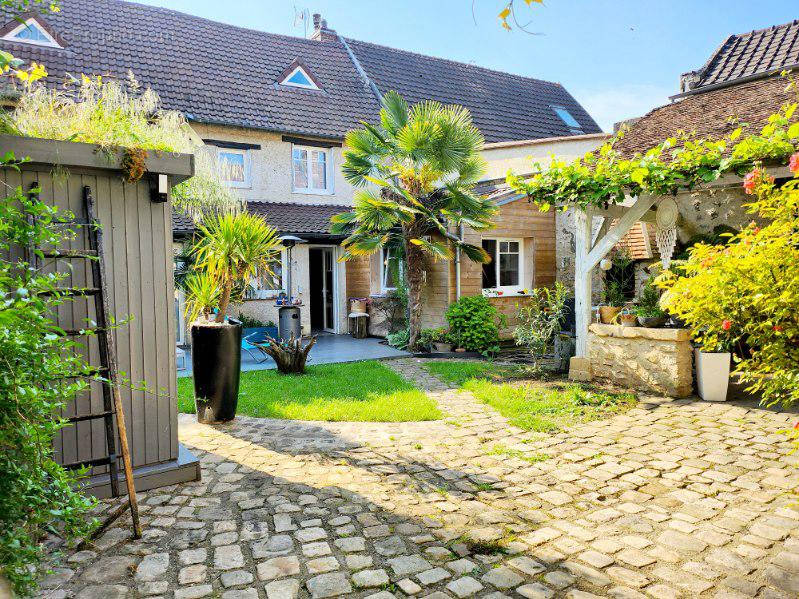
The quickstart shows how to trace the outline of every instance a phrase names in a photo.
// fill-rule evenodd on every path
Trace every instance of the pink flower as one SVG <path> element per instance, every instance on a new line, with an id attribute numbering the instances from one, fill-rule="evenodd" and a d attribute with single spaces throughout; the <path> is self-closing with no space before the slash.
<path id="1" fill-rule="evenodd" d="M 799 151 L 790 156 L 789 163 L 789 169 L 795 176 L 799 176 Z"/>
<path id="2" fill-rule="evenodd" d="M 745 193 L 750 195 L 753 193 L 758 182 L 759 176 L 760 174 L 758 169 L 754 169 L 754 170 L 748 173 L 744 178 L 743 186 L 745 190 Z"/>
<path id="3" fill-rule="evenodd" d="M 732 325 L 731 321 L 725 319 L 724 321 L 723 319 L 722 326 L 723 330 L 730 330 L 730 329 Z"/>

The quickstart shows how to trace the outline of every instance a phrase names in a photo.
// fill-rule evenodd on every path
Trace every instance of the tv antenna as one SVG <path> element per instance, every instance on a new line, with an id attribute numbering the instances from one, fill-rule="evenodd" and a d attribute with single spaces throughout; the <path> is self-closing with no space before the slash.
<path id="1" fill-rule="evenodd" d="M 304 30 L 304 37 L 307 38 L 308 23 L 310 19 L 310 14 L 307 8 L 300 10 L 294 4 L 294 27 L 303 26 Z"/>

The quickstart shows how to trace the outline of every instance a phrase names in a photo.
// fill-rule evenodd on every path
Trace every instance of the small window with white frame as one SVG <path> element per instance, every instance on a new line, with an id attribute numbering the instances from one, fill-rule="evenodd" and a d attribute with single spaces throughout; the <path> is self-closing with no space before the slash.
<path id="1" fill-rule="evenodd" d="M 389 246 L 380 249 L 380 268 L 381 292 L 385 294 L 396 290 L 399 282 L 403 280 L 405 271 L 402 252 L 400 246 Z"/>
<path id="2" fill-rule="evenodd" d="M 283 289 L 283 276 L 285 256 L 285 251 L 281 251 L 280 258 L 271 264 L 270 272 L 258 273 L 250 279 L 250 284 L 245 293 L 245 297 L 249 299 L 270 299 L 278 296 Z"/>
<path id="3" fill-rule="evenodd" d="M 222 172 L 223 179 L 232 187 L 251 187 L 251 159 L 249 150 L 243 149 L 220 148 L 218 152 L 219 165 Z"/>
<path id="4" fill-rule="evenodd" d="M 482 287 L 484 291 L 497 290 L 517 291 L 523 288 L 522 280 L 523 274 L 523 239 L 483 238 L 482 247 L 491 258 L 490 262 L 483 265 L 482 274 Z"/>
<path id="5" fill-rule="evenodd" d="M 62 45 L 33 17 L 26 20 L 22 23 L 3 36 L 4 40 L 42 46 L 57 48 L 62 48 Z"/>
<path id="6" fill-rule="evenodd" d="M 332 151 L 328 148 L 292 145 L 292 188 L 294 192 L 314 194 L 333 194 L 332 175 Z"/>

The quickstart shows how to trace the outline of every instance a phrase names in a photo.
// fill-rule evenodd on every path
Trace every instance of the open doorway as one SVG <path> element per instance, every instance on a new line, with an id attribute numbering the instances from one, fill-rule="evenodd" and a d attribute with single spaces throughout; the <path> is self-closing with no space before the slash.
<path id="1" fill-rule="evenodd" d="M 311 327 L 312 331 L 322 331 L 335 332 L 335 258 L 334 254 L 335 248 L 331 247 L 311 247 L 309 251 L 309 295 Z"/>

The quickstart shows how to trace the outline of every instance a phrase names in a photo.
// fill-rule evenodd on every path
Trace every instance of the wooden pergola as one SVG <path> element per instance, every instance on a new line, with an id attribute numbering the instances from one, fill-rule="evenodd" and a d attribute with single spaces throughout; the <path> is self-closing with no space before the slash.
<path id="1" fill-rule="evenodd" d="M 585 208 L 575 207 L 575 290 L 575 310 L 576 358 L 588 358 L 588 335 L 592 317 L 592 271 L 637 222 L 656 223 L 656 205 L 664 196 L 648 195 L 628 196 L 623 203 L 603 208 L 589 206 Z M 736 187 L 742 186 L 742 178 L 734 174 L 726 174 L 715 181 L 694 190 L 697 191 Z M 778 179 L 791 177 L 787 165 L 763 169 L 770 175 Z M 604 220 L 594 242 L 593 238 L 593 217 L 602 217 Z M 610 223 L 616 220 L 615 224 L 611 228 Z"/>

